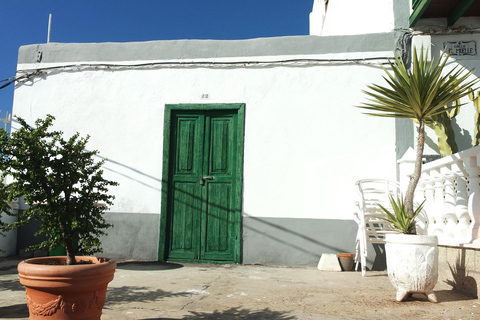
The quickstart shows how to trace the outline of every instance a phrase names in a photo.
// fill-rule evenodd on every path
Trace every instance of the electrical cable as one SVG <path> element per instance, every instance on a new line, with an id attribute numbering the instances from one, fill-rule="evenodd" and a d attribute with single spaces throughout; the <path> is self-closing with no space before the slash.
<path id="1" fill-rule="evenodd" d="M 298 59 L 273 60 L 265 61 L 256 61 L 252 60 L 240 61 L 175 61 L 150 62 L 135 64 L 124 64 L 92 63 L 73 64 L 18 70 L 19 76 L 11 77 L 0 82 L 9 81 L 0 87 L 1 89 L 17 81 L 25 79 L 27 80 L 34 76 L 46 74 L 50 72 L 66 70 L 80 70 L 91 69 L 98 70 L 105 69 L 109 70 L 114 69 L 135 69 L 152 68 L 169 67 L 173 68 L 178 67 L 249 67 L 275 65 L 295 65 L 308 64 L 312 65 L 337 64 L 387 65 L 390 64 L 390 60 L 394 58 L 393 56 L 387 57 L 384 56 L 380 57 L 370 57 L 354 59 L 308 59 L 304 58 Z M 405 60 L 408 56 L 407 44 L 413 36 L 411 30 L 400 29 L 402 30 L 394 30 L 404 32 L 397 40 L 395 48 L 395 52 Z M 371 62 L 376 61 L 376 63 Z"/>
<path id="2" fill-rule="evenodd" d="M 259 61 L 226 61 L 222 62 L 216 61 L 174 61 L 152 62 L 136 64 L 107 64 L 103 63 L 95 64 L 74 64 L 46 67 L 40 67 L 32 69 L 27 69 L 19 70 L 20 75 L 2 80 L 0 82 L 9 81 L 0 87 L 0 90 L 17 81 L 23 80 L 27 80 L 34 76 L 43 75 L 50 72 L 66 70 L 79 70 L 92 69 L 96 70 L 105 69 L 109 70 L 114 69 L 137 69 L 165 67 L 169 67 L 173 68 L 178 67 L 233 67 L 237 66 L 242 67 L 249 67 L 275 65 L 314 64 L 353 64 L 376 65 L 387 65 L 392 57 L 369 57 L 358 59 L 291 59 L 281 60 Z M 378 61 L 378 63 L 373 63 L 370 61 Z M 385 60 L 388 62 L 379 62 Z"/>
<path id="3" fill-rule="evenodd" d="M 30 78 L 33 74 L 21 74 L 23 75 L 11 77 L 3 80 L 0 80 L 0 82 L 2 82 L 9 81 L 1 86 L 0 85 L 0 89 L 2 89 L 17 81 L 21 80 L 25 78 L 26 79 Z"/>

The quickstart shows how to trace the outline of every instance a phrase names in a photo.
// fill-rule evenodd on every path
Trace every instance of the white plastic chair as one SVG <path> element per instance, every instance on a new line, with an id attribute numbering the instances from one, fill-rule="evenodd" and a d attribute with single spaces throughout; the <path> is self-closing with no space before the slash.
<path id="1" fill-rule="evenodd" d="M 389 233 L 398 233 L 392 230 L 389 223 L 382 219 L 380 208 L 377 205 L 380 204 L 386 208 L 391 208 L 389 196 L 401 193 L 400 187 L 398 183 L 393 181 L 378 179 L 364 179 L 356 182 L 356 186 L 358 194 L 358 201 L 355 203 L 356 207 L 354 214 L 354 219 L 358 225 L 358 231 L 356 240 L 355 271 L 361 263 L 362 276 L 366 275 L 367 243 L 381 244 L 385 244 L 385 235 Z"/>

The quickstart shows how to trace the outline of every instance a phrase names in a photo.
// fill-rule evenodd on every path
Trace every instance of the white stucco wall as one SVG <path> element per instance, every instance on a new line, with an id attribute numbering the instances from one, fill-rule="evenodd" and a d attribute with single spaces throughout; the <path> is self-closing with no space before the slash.
<path id="1" fill-rule="evenodd" d="M 458 68 L 462 67 L 466 70 L 475 70 L 469 79 L 474 80 L 480 78 L 480 57 L 478 45 L 480 42 L 480 34 L 474 34 L 466 33 L 464 34 L 446 34 L 414 36 L 413 43 L 419 52 L 422 46 L 429 49 L 429 57 L 438 60 L 444 47 L 444 43 L 449 42 L 457 42 L 462 41 L 464 42 L 475 41 L 477 45 L 477 55 L 451 56 L 445 68 L 446 73 L 456 67 Z M 461 99 L 462 106 L 459 113 L 454 119 L 453 123 L 455 131 L 457 144 L 460 151 L 470 148 L 474 132 L 475 114 L 476 112 L 474 108 L 473 103 L 467 96 Z M 427 127 L 427 143 L 425 149 L 425 154 L 438 154 L 437 137 L 433 130 Z M 480 85 L 477 85 L 476 96 L 480 90 Z"/>
<path id="2" fill-rule="evenodd" d="M 393 31 L 395 25 L 393 0 L 366 0 L 362 1 L 354 0 L 334 0 L 329 1 L 322 32 L 322 36 L 345 35 L 350 35 L 389 32 Z M 395 0 L 398 1 L 406 1 L 404 0 Z"/>
<path id="3" fill-rule="evenodd" d="M 325 17 L 326 12 L 325 9 L 325 0 L 314 0 L 312 11 L 309 15 L 309 34 L 311 35 L 320 36 L 322 35 L 323 25 Z"/>
<path id="4" fill-rule="evenodd" d="M 187 103 L 246 103 L 243 208 L 245 215 L 260 217 L 332 219 L 352 219 L 353 205 L 355 200 L 354 181 L 364 178 L 382 178 L 395 179 L 395 133 L 394 120 L 366 116 L 353 106 L 364 100 L 361 90 L 374 81 L 381 81 L 382 70 L 376 65 L 351 64 L 273 65 L 262 67 L 179 67 L 112 70 L 86 70 L 55 72 L 16 86 L 13 112 L 30 122 L 49 113 L 57 118 L 55 126 L 70 135 L 77 131 L 91 135 L 90 148 L 99 150 L 101 155 L 110 159 L 105 166 L 106 176 L 121 183 L 111 190 L 117 197 L 111 211 L 118 212 L 160 214 L 164 104 Z M 350 56 L 365 57 L 373 53 L 350 53 Z M 288 59 L 292 56 L 276 56 L 275 60 Z M 375 53 L 382 56 L 392 54 L 387 52 Z M 32 67 L 19 64 L 18 69 Z M 240 57 L 229 60 L 244 60 Z M 208 99 L 201 98 L 208 93 Z"/>

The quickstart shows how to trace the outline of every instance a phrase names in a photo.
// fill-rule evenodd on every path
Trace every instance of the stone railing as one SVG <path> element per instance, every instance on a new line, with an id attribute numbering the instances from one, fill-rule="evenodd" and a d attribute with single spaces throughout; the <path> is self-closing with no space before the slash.
<path id="1" fill-rule="evenodd" d="M 446 245 L 472 247 L 480 247 L 480 145 L 450 156 L 424 164 L 422 170 L 422 175 L 416 190 L 415 201 L 420 204 L 425 198 L 425 205 L 422 215 L 419 219 L 418 228 L 419 233 L 434 235 L 438 236 L 440 244 Z M 406 185 L 409 176 L 403 173 L 411 173 L 413 168 L 411 153 L 408 153 L 399 161 L 402 185 Z"/>

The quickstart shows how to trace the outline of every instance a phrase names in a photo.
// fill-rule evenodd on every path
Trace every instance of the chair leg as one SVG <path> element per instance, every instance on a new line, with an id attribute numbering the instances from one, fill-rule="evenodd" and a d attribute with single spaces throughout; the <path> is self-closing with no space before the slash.
<path id="1" fill-rule="evenodd" d="M 355 266 L 355 271 L 358 271 L 358 269 L 360 261 L 360 244 L 358 239 L 357 237 L 356 245 L 355 256 L 354 260 Z"/>
<path id="2" fill-rule="evenodd" d="M 365 276 L 366 274 L 366 252 L 362 250 L 361 253 L 361 264 L 362 272 L 362 276 Z"/>

